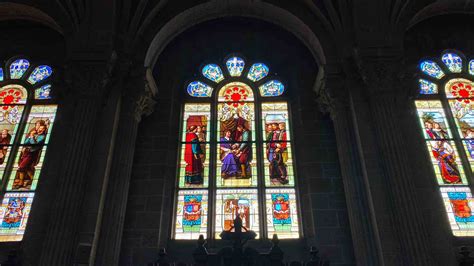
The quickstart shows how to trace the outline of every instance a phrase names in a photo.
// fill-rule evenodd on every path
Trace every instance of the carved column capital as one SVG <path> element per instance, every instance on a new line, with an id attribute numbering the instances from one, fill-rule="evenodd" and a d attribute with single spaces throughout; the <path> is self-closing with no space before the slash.
<path id="1" fill-rule="evenodd" d="M 343 108 L 349 106 L 349 101 L 347 91 L 347 82 L 346 78 L 342 73 L 337 75 L 328 75 L 324 73 L 324 69 L 321 67 L 318 73 L 316 81 L 313 89 L 316 93 L 316 101 L 318 104 L 321 112 L 325 113 L 329 113 L 333 120 L 337 117 L 342 107 Z"/>

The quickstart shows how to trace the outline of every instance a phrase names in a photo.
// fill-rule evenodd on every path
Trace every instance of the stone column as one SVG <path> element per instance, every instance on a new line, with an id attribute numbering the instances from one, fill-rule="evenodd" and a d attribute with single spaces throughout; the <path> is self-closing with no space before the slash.
<path id="1" fill-rule="evenodd" d="M 402 79 L 403 67 L 398 58 L 392 60 L 376 61 L 366 61 L 361 64 L 361 72 L 367 87 L 367 93 L 369 101 L 381 159 L 388 185 L 388 189 L 394 206 L 395 222 L 405 265 L 434 265 L 429 252 L 427 234 L 416 196 L 415 185 L 413 181 L 413 175 L 409 166 L 409 158 L 406 153 L 409 147 L 405 147 L 404 138 L 401 128 L 396 134 L 395 130 L 400 128 L 397 122 L 402 115 L 403 110 L 406 110 L 408 101 L 408 89 Z"/>
<path id="2" fill-rule="evenodd" d="M 383 265 L 383 261 L 381 247 L 370 189 L 363 163 L 362 153 L 360 146 L 360 139 L 358 139 L 358 132 L 357 122 L 353 114 L 352 100 L 350 94 L 349 82 L 344 82 L 345 78 L 341 76 L 335 76 L 331 78 L 326 77 L 326 84 L 319 84 L 316 89 L 318 96 L 318 102 L 325 112 L 329 112 L 333 121 L 335 130 L 339 158 L 350 224 L 355 256 L 358 265 Z"/>
<path id="3" fill-rule="evenodd" d="M 144 71 L 141 75 L 128 81 L 121 99 L 121 108 L 114 152 L 109 180 L 107 185 L 105 205 L 102 213 L 98 214 L 103 217 L 98 238 L 98 243 L 96 249 L 96 257 L 91 259 L 97 265 L 118 265 L 120 252 L 123 229 L 132 167 L 138 126 L 142 116 L 152 113 L 155 102 L 153 98 L 156 94 L 156 88 L 145 81 Z"/>
<path id="4" fill-rule="evenodd" d="M 77 227 L 80 220 L 79 213 L 84 195 L 85 178 L 94 139 L 94 127 L 101 100 L 101 94 L 104 82 L 106 62 L 70 62 L 71 68 L 65 68 L 65 85 L 56 90 L 66 91 L 64 106 L 60 106 L 59 111 L 68 109 L 67 103 L 74 106 L 71 116 L 62 116 L 69 120 L 65 124 L 71 125 L 68 136 L 55 136 L 61 138 L 68 138 L 67 147 L 61 150 L 63 160 L 56 166 L 61 168 L 57 181 L 56 188 L 53 192 L 40 188 L 40 190 L 55 194 L 53 204 L 48 207 L 50 215 L 43 243 L 36 243 L 34 247 L 25 245 L 25 265 L 66 265 L 71 264 L 75 249 Z M 28 249 L 42 250 L 39 261 L 27 261 L 32 259 L 26 253 Z"/>

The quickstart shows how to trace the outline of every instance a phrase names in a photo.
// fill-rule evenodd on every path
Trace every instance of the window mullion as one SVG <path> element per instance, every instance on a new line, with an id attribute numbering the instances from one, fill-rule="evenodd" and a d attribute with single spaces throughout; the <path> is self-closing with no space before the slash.
<path id="1" fill-rule="evenodd" d="M 208 235 L 207 239 L 211 241 L 211 246 L 215 238 L 215 219 L 216 207 L 215 203 L 216 185 L 216 169 L 217 147 L 217 125 L 218 121 L 217 116 L 217 101 L 211 102 L 211 112 L 210 116 L 211 126 L 209 134 L 209 152 L 210 154 L 209 159 L 209 163 L 208 192 L 208 210 L 207 214 L 208 216 L 208 228 L 207 233 Z"/>
<path id="2" fill-rule="evenodd" d="M 29 116 L 31 109 L 31 104 L 29 105 L 24 105 L 23 113 L 19 123 L 17 131 L 14 138 L 13 143 L 10 147 L 11 147 L 10 154 L 7 163 L 5 167 L 5 171 L 2 179 L 0 201 L 6 193 L 8 183 L 12 172 L 15 159 L 20 146 L 21 146 L 21 140 L 26 128 L 27 120 Z"/>
<path id="3" fill-rule="evenodd" d="M 448 124 L 451 129 L 452 139 L 454 142 L 461 160 L 466 176 L 466 180 L 468 180 L 468 185 L 473 184 L 472 180 L 473 176 L 471 167 L 469 162 L 466 156 L 467 156 L 464 148 L 462 143 L 462 139 L 458 131 L 457 125 L 452 114 L 451 108 L 444 92 L 444 90 L 441 90 L 442 99 L 441 101 L 444 109 Z"/>
<path id="4" fill-rule="evenodd" d="M 259 216 L 260 236 L 261 239 L 267 239 L 267 228 L 265 199 L 265 180 L 264 161 L 265 159 L 263 155 L 263 141 L 262 131 L 263 131 L 261 119 L 261 102 L 256 100 L 255 105 L 255 124 L 256 148 L 257 178 L 258 200 L 259 206 L 259 211 L 258 218 Z"/>

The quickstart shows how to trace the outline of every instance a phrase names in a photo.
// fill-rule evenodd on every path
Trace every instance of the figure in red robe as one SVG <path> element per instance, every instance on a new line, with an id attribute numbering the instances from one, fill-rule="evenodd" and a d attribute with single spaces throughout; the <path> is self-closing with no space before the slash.
<path id="1" fill-rule="evenodd" d="M 188 131 L 186 134 L 186 139 L 184 159 L 186 163 L 185 172 L 185 184 L 203 184 L 203 172 L 204 168 L 202 158 L 204 155 L 203 151 L 202 151 L 198 135 L 197 135 L 195 126 L 190 126 Z"/>

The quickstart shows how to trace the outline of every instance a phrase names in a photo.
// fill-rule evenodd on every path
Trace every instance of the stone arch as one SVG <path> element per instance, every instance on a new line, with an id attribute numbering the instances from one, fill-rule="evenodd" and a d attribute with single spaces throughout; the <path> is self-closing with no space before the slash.
<path id="1" fill-rule="evenodd" d="M 59 33 L 63 35 L 63 30 L 56 22 L 53 18 L 44 12 L 34 7 L 22 4 L 7 2 L 5 3 L 0 3 L 0 21 L 15 20 L 26 20 L 42 24 L 53 29 Z"/>
<path id="2" fill-rule="evenodd" d="M 147 50 L 144 62 L 144 66 L 148 68 L 153 68 L 160 54 L 165 48 L 174 38 L 187 29 L 200 23 L 214 19 L 234 16 L 239 17 L 249 17 L 258 19 L 275 24 L 292 33 L 307 46 L 319 66 L 326 64 L 326 58 L 322 44 L 310 27 L 309 27 L 301 20 L 286 10 L 264 2 L 246 2 L 231 0 L 223 2 L 213 1 L 196 6 L 185 11 L 176 16 L 163 26 L 154 37 Z"/>
<path id="3" fill-rule="evenodd" d="M 438 1 L 424 7 L 412 16 L 409 22 L 405 31 L 407 31 L 414 26 L 425 20 L 436 16 L 450 14 L 474 14 L 474 3 L 467 1 Z"/>

